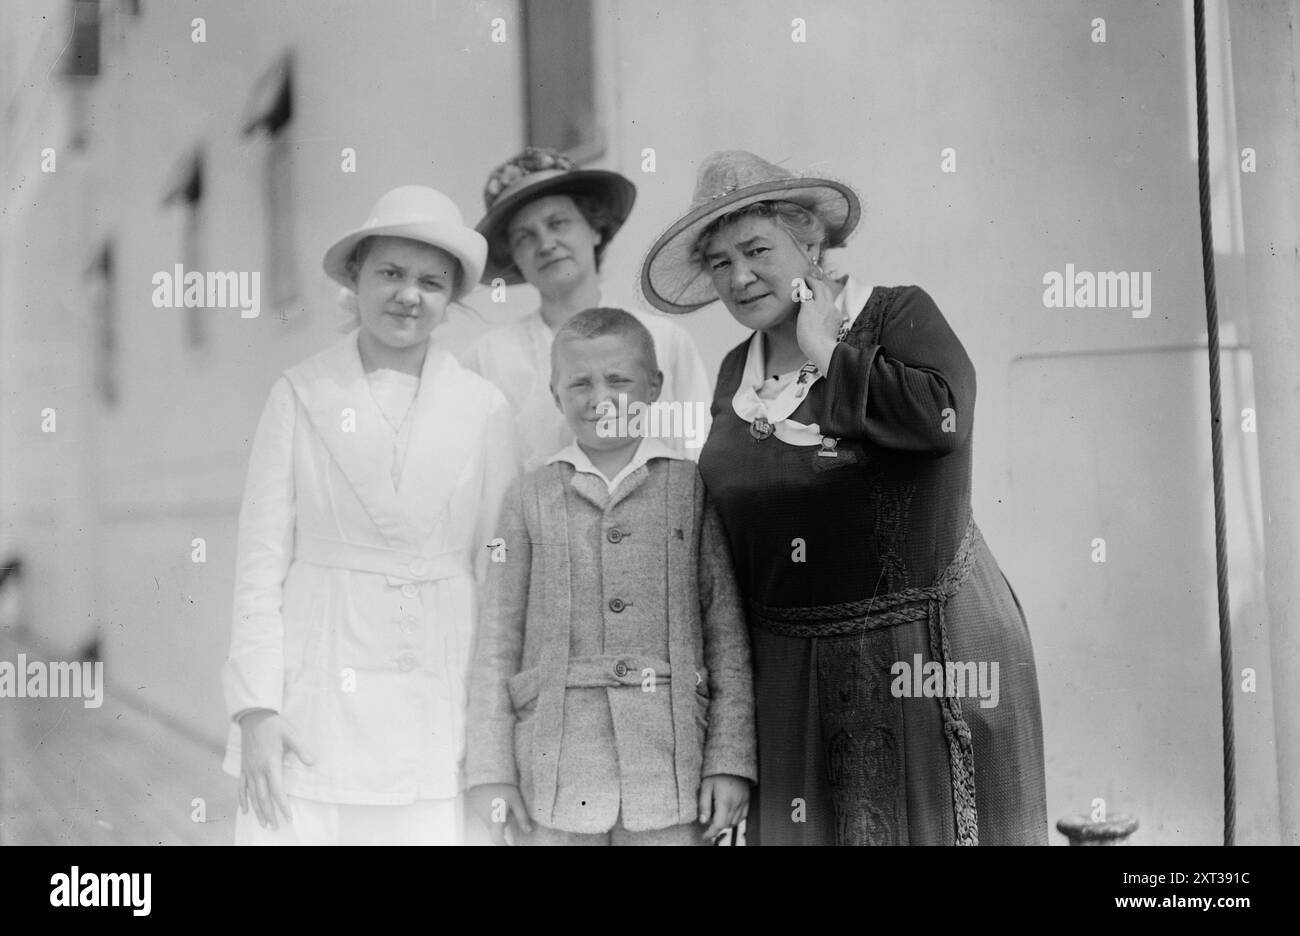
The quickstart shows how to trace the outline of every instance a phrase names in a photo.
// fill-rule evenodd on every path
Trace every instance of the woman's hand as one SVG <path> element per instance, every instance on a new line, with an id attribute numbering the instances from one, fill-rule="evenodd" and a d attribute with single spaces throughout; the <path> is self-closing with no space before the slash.
<path id="1" fill-rule="evenodd" d="M 531 826 L 523 800 L 518 787 L 512 784 L 483 784 L 471 788 L 467 795 L 471 811 L 480 818 L 489 829 L 493 843 L 497 845 L 507 845 L 505 832 L 513 817 L 514 825 L 525 832 L 531 832 Z"/>
<path id="2" fill-rule="evenodd" d="M 287 823 L 293 824 L 290 809 L 283 787 L 282 776 L 284 758 L 292 751 L 306 765 L 314 764 L 314 758 L 300 742 L 295 731 L 283 717 L 270 709 L 259 709 L 244 714 L 240 719 L 242 758 L 239 797 L 241 811 L 247 813 L 250 802 L 260 825 L 278 831 L 276 812 L 277 807 Z"/>
<path id="3" fill-rule="evenodd" d="M 738 825 L 747 815 L 750 793 L 750 783 L 747 779 L 732 775 L 718 774 L 705 777 L 702 782 L 699 797 L 699 822 L 709 824 L 703 835 L 704 840 L 711 841 L 727 829 Z"/>
<path id="4" fill-rule="evenodd" d="M 810 266 L 803 278 L 811 297 L 803 301 L 797 314 L 796 337 L 800 348 L 810 361 L 816 365 L 824 376 L 827 372 L 843 317 L 835 305 L 836 292 L 833 285 L 818 268 Z"/>

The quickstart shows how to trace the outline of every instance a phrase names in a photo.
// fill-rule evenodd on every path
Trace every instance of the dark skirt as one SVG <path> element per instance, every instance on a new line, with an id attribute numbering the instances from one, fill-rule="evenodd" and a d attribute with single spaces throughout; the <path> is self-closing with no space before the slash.
<path id="1" fill-rule="evenodd" d="M 748 819 L 747 842 L 762 845 L 903 844 L 953 844 L 956 839 L 953 774 L 940 699 L 915 675 L 895 665 L 903 663 L 933 675 L 930 629 L 925 619 L 845 636 L 797 637 L 779 635 L 758 623 L 752 629 L 760 777 Z M 1048 844 L 1040 701 L 1030 638 L 1023 610 L 982 539 L 969 575 L 944 610 L 951 662 L 984 664 L 984 699 L 977 694 L 980 684 L 967 685 L 959 703 L 973 750 L 978 842 L 985 845 Z M 996 705 L 993 693 L 993 663 L 997 663 Z"/>

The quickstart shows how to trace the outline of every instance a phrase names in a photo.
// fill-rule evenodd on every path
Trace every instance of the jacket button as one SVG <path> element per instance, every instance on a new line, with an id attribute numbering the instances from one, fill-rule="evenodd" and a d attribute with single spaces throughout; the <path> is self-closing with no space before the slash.
<path id="1" fill-rule="evenodd" d="M 615 613 L 620 613 L 626 608 L 626 604 L 621 598 L 614 598 L 609 603 L 609 609 Z"/>
<path id="2" fill-rule="evenodd" d="M 409 567 L 412 576 L 416 578 L 423 578 L 429 573 L 429 567 L 428 563 L 422 560 L 418 560 L 411 563 Z"/>
<path id="3" fill-rule="evenodd" d="M 629 669 L 625 662 L 619 660 L 614 669 L 615 675 L 620 678 L 624 677 L 628 674 Z"/>
<path id="4" fill-rule="evenodd" d="M 414 615 L 404 615 L 398 620 L 402 631 L 406 633 L 410 633 L 415 630 L 417 620 Z"/>
<path id="5" fill-rule="evenodd" d="M 401 672 L 408 673 L 415 669 L 419 662 L 416 654 L 410 651 L 403 651 L 397 658 L 398 667 Z"/>
<path id="6" fill-rule="evenodd" d="M 419 594 L 419 586 L 415 583 L 409 582 L 401 585 L 401 593 L 408 598 L 416 598 Z"/>
<path id="7" fill-rule="evenodd" d="M 625 534 L 619 528 L 615 527 L 608 530 L 607 535 L 607 540 L 613 544 L 617 544 L 624 538 Z"/>

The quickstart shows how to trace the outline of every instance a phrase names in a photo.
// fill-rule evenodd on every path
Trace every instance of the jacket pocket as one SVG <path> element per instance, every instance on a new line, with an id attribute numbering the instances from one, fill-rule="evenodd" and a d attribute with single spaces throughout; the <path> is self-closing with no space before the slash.
<path id="1" fill-rule="evenodd" d="M 508 679 L 507 686 L 510 699 L 516 718 L 521 721 L 531 717 L 535 710 L 540 688 L 540 675 L 537 666 L 523 671 Z"/>
<path id="2" fill-rule="evenodd" d="M 514 728 L 514 745 L 515 761 L 520 791 L 527 808 L 531 811 L 534 801 L 535 786 L 533 772 L 535 720 L 532 716 L 535 710 L 535 697 L 524 711 L 517 710 Z"/>
<path id="3" fill-rule="evenodd" d="M 689 678 L 697 678 L 694 695 L 696 724 L 700 731 L 702 740 L 706 737 L 709 720 L 708 716 L 711 699 L 708 681 L 708 671 L 702 667 Z"/>

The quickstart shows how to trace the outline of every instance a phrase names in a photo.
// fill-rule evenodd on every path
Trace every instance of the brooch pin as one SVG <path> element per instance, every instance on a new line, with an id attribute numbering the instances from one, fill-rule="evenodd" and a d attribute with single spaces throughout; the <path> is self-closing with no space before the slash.
<path id="1" fill-rule="evenodd" d="M 773 424 L 764 416 L 757 416 L 751 424 L 750 429 L 750 433 L 755 440 L 761 441 L 771 436 L 774 430 Z"/>
<path id="2" fill-rule="evenodd" d="M 836 450 L 838 439 L 829 437 L 822 437 L 821 442 L 821 450 L 817 453 L 819 457 L 829 457 L 834 458 L 839 456 Z"/>
<path id="3" fill-rule="evenodd" d="M 795 399 L 802 399 L 807 392 L 811 378 L 819 373 L 818 368 L 810 362 L 803 365 L 800 370 L 796 382 Z"/>

